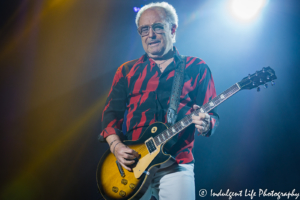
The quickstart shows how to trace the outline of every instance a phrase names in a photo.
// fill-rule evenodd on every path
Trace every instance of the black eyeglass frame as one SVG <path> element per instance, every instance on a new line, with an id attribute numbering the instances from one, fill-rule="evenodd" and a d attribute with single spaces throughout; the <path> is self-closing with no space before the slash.
<path id="1" fill-rule="evenodd" d="M 165 32 L 166 28 L 165 30 L 165 26 L 169 23 L 165 23 L 158 22 L 154 23 L 150 25 L 146 25 L 138 27 L 137 30 L 140 36 L 141 35 L 142 37 L 145 36 L 149 35 L 150 29 L 151 27 L 152 29 L 156 34 L 160 34 Z M 161 32 L 158 32 L 154 30 L 156 29 L 152 27 L 156 25 L 159 24 L 163 25 L 163 28 Z M 141 29 L 145 27 L 148 27 L 148 31 L 147 34 L 142 35 L 141 30 Z M 172 25 L 171 23 L 170 25 Z"/>

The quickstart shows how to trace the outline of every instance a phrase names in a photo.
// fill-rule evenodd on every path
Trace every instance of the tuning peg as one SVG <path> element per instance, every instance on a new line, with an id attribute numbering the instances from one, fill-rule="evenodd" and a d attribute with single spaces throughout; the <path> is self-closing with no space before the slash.
<path id="1" fill-rule="evenodd" d="M 268 84 L 266 82 L 264 85 L 265 88 L 268 88 Z"/>
<path id="2" fill-rule="evenodd" d="M 274 81 L 271 81 L 271 84 L 272 86 L 276 84 L 275 83 Z"/>
<path id="3" fill-rule="evenodd" d="M 260 87 L 257 87 L 257 92 L 261 91 L 260 90 Z"/>

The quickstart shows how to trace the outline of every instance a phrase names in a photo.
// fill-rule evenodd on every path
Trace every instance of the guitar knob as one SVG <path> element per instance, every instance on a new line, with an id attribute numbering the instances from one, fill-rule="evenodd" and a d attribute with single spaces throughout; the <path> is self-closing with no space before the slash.
<path id="1" fill-rule="evenodd" d="M 268 84 L 266 82 L 264 85 L 265 88 L 268 88 Z"/>
<path id="2" fill-rule="evenodd" d="M 121 190 L 119 193 L 120 196 L 125 197 L 126 196 L 126 192 L 125 192 Z"/>
<path id="3" fill-rule="evenodd" d="M 256 71 L 256 76 L 258 76 L 258 71 Z"/>
<path id="4" fill-rule="evenodd" d="M 249 73 L 248 75 L 248 79 L 251 79 L 251 75 Z"/>
<path id="5" fill-rule="evenodd" d="M 274 81 L 271 81 L 271 84 L 272 86 L 276 84 L 275 83 Z"/>
<path id="6" fill-rule="evenodd" d="M 270 76 L 268 74 L 267 79 L 270 79 Z"/>
<path id="7" fill-rule="evenodd" d="M 253 82 L 252 85 L 255 86 L 255 82 Z"/>
<path id="8" fill-rule="evenodd" d="M 128 186 L 132 189 L 135 189 L 135 184 L 132 183 Z"/>
<path id="9" fill-rule="evenodd" d="M 121 183 L 125 185 L 129 182 L 125 179 L 122 179 L 121 182 Z"/>
<path id="10" fill-rule="evenodd" d="M 118 188 L 114 186 L 112 189 L 113 192 L 117 193 L 118 192 Z"/>
<path id="11" fill-rule="evenodd" d="M 260 82 L 262 82 L 262 79 L 260 79 Z"/>
<path id="12" fill-rule="evenodd" d="M 257 92 L 261 91 L 260 90 L 260 87 L 257 87 Z"/>
<path id="13" fill-rule="evenodd" d="M 262 70 L 263 73 L 265 73 L 265 67 L 263 67 Z"/>

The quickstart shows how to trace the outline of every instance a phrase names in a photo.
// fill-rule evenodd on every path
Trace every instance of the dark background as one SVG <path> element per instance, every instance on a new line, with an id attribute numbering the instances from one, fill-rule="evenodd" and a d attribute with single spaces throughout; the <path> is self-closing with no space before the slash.
<path id="1" fill-rule="evenodd" d="M 134 23 L 135 13 L 133 7 L 139 7 L 151 2 L 147 0 L 75 0 L 71 1 L 55 0 L 17 0 L 0 2 L 0 60 L 1 128 L 0 149 L 1 153 L 0 188 L 0 199 L 6 200 L 25 199 L 102 199 L 97 190 L 95 174 L 97 163 L 109 145 L 97 142 L 97 137 L 101 130 L 100 123 L 101 114 L 115 71 L 123 62 L 140 57 L 144 52 Z M 197 194 L 200 189 L 219 191 L 229 189 L 236 192 L 247 189 L 290 192 L 294 189 L 300 193 L 299 147 L 300 131 L 299 124 L 300 58 L 300 3 L 296 0 L 270 0 L 257 17 L 252 22 L 242 23 L 231 16 L 228 8 L 230 1 L 220 1 L 174 0 L 169 2 L 176 8 L 179 18 L 176 46 L 181 54 L 201 57 L 209 65 L 213 74 L 218 94 L 240 80 L 248 74 L 270 65 L 276 72 L 278 79 L 275 86 L 264 89 L 259 93 L 254 90 L 240 92 L 219 107 L 220 124 L 216 134 L 209 138 L 197 137 L 194 150 L 196 159 L 195 172 L 197 199 L 203 199 Z"/>

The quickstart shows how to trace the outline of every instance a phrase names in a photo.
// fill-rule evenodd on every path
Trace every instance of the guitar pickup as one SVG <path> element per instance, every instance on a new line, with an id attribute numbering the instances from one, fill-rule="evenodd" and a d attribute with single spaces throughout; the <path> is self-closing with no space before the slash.
<path id="1" fill-rule="evenodd" d="M 156 150 L 157 149 L 155 144 L 153 138 L 149 138 L 145 143 L 146 146 L 150 154 Z"/>

